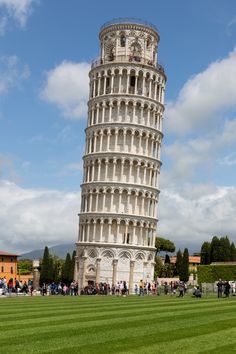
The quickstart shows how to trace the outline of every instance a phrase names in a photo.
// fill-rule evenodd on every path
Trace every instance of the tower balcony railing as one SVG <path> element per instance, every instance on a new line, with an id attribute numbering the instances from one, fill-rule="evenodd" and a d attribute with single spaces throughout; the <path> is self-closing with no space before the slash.
<path id="1" fill-rule="evenodd" d="M 91 67 L 92 69 L 100 65 L 106 64 L 114 62 L 127 63 L 138 63 L 143 64 L 154 67 L 161 72 L 165 73 L 164 72 L 164 69 L 162 65 L 159 64 L 152 60 L 136 55 L 121 55 L 113 56 L 115 55 L 111 55 L 103 58 L 99 58 L 93 61 L 92 62 Z"/>

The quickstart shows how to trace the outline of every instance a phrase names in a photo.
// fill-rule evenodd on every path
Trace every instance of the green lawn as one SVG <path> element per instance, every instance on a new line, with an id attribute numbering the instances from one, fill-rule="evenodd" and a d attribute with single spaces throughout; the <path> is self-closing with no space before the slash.
<path id="1" fill-rule="evenodd" d="M 143 297 L 130 296 L 126 298 L 109 296 L 66 297 L 56 296 L 52 297 L 36 297 L 6 298 L 0 299 L 0 353 L 90 353 L 94 354 L 101 353 L 173 353 L 218 353 L 236 353 L 236 298 L 224 299 L 219 299 L 212 297 L 197 299 L 189 297 L 181 298 L 147 296 Z"/>

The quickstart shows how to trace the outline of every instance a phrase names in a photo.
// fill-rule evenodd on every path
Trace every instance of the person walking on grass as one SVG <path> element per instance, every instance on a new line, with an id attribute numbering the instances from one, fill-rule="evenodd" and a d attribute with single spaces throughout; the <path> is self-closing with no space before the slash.
<path id="1" fill-rule="evenodd" d="M 224 290 L 225 297 L 229 297 L 230 289 L 231 288 L 229 282 L 230 281 L 226 281 L 225 283 Z"/>
<path id="2" fill-rule="evenodd" d="M 142 280 L 140 280 L 139 287 L 139 294 L 140 296 L 144 296 L 144 285 Z"/>
<path id="3" fill-rule="evenodd" d="M 217 292 L 218 298 L 222 297 L 223 289 L 223 283 L 221 279 L 220 278 L 217 284 L 216 284 L 218 289 Z"/>
<path id="4" fill-rule="evenodd" d="M 181 281 L 179 284 L 179 297 L 183 297 L 184 295 L 185 290 L 185 286 L 184 282 Z"/>

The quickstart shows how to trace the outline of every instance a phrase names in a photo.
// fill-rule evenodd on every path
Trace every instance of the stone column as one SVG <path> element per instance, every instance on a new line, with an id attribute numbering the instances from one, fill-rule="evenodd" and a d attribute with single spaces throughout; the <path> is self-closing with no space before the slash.
<path id="1" fill-rule="evenodd" d="M 135 87 L 134 94 L 137 95 L 137 86 L 138 80 L 138 76 L 136 73 L 135 78 Z"/>
<path id="2" fill-rule="evenodd" d="M 107 151 L 110 151 L 110 140 L 111 134 L 110 129 L 107 134 Z"/>
<path id="3" fill-rule="evenodd" d="M 150 107 L 148 107 L 147 111 L 148 109 L 147 114 L 147 125 L 150 126 Z"/>
<path id="4" fill-rule="evenodd" d="M 97 124 L 99 120 L 99 115 L 100 107 L 98 103 L 96 107 L 97 108 L 96 113 L 96 119 L 95 124 Z"/>
<path id="5" fill-rule="evenodd" d="M 102 242 L 103 230 L 104 221 L 102 220 L 101 219 L 100 226 L 100 233 L 99 242 L 101 243 Z"/>
<path id="6" fill-rule="evenodd" d="M 130 266 L 129 281 L 129 294 L 133 294 L 133 282 L 134 268 L 135 262 L 136 261 L 132 260 L 130 262 Z"/>
<path id="7" fill-rule="evenodd" d="M 108 168 L 108 164 L 109 162 L 107 158 L 105 161 L 105 182 L 107 179 Z"/>
<path id="8" fill-rule="evenodd" d="M 88 257 L 84 256 L 82 258 L 83 265 L 82 280 L 82 287 L 83 289 L 86 285 L 86 276 L 85 278 L 86 274 L 87 258 Z"/>
<path id="9" fill-rule="evenodd" d="M 153 97 L 152 96 L 152 80 L 150 77 L 149 86 L 149 98 Z"/>
<path id="10" fill-rule="evenodd" d="M 135 123 L 136 111 L 136 102 L 134 102 L 133 105 L 133 113 L 132 120 L 130 120 L 134 123 Z"/>
<path id="11" fill-rule="evenodd" d="M 157 84 L 158 84 L 155 80 L 154 85 L 154 100 L 158 99 L 157 98 L 156 95 L 157 97 Z"/>
<path id="12" fill-rule="evenodd" d="M 111 101 L 109 104 L 109 122 L 111 122 L 112 110 L 113 104 Z"/>
<path id="13" fill-rule="evenodd" d="M 118 89 L 118 93 L 121 93 L 121 80 L 122 76 L 123 75 L 119 74 L 119 84 L 117 85 L 119 85 Z"/>
<path id="14" fill-rule="evenodd" d="M 145 93 L 145 82 L 146 76 L 143 76 L 142 89 L 142 95 L 146 94 Z"/>
<path id="15" fill-rule="evenodd" d="M 103 93 L 105 96 L 106 92 L 106 86 L 107 76 L 104 76 L 104 82 Z"/>
<path id="16" fill-rule="evenodd" d="M 146 282 L 147 280 L 147 266 L 148 262 L 143 262 L 143 281 Z"/>
<path id="17" fill-rule="evenodd" d="M 92 97 L 95 97 L 95 91 L 96 85 L 96 81 L 97 80 L 93 79 L 93 92 Z"/>
<path id="18" fill-rule="evenodd" d="M 111 236 L 111 229 L 112 223 L 111 219 L 109 219 L 108 224 L 108 237 L 107 242 L 111 243 L 112 241 L 113 243 L 113 240 Z"/>
<path id="19" fill-rule="evenodd" d="M 100 181 L 101 175 L 101 160 L 99 160 L 98 163 L 98 181 Z"/>
<path id="20" fill-rule="evenodd" d="M 96 263 L 96 283 L 99 284 L 100 282 L 100 266 L 101 258 L 97 258 Z"/>
<path id="21" fill-rule="evenodd" d="M 93 231 L 92 242 L 95 242 L 96 236 L 96 222 L 94 219 L 93 224 Z"/>
<path id="22" fill-rule="evenodd" d="M 130 78 L 130 72 L 128 72 L 127 75 L 126 89 L 126 94 L 130 93 L 129 92 L 129 88 Z"/>
<path id="23" fill-rule="evenodd" d="M 115 140 L 114 147 L 114 151 L 117 151 L 117 145 L 118 133 L 118 129 L 115 129 Z"/>
<path id="24" fill-rule="evenodd" d="M 79 260 L 78 256 L 75 256 L 75 260 L 74 275 L 74 280 L 77 281 L 78 281 L 79 266 Z"/>
<path id="25" fill-rule="evenodd" d="M 106 105 L 104 102 L 102 105 L 102 118 L 101 122 L 104 123 L 105 117 L 105 109 Z"/>
<path id="26" fill-rule="evenodd" d="M 112 73 L 111 76 L 111 93 L 115 92 L 114 91 L 114 73 Z"/>
<path id="27" fill-rule="evenodd" d="M 100 95 L 100 91 L 101 77 L 99 73 L 98 80 L 98 95 Z"/>
<path id="28" fill-rule="evenodd" d="M 114 189 L 111 190 L 110 206 L 110 210 L 108 211 L 113 212 L 113 208 L 114 210 L 113 205 L 114 191 Z"/>
<path id="29" fill-rule="evenodd" d="M 38 289 L 39 287 L 40 276 L 39 267 L 40 266 L 39 261 L 40 260 L 36 259 L 34 260 L 33 261 L 33 287 L 34 289 Z"/>
<path id="30" fill-rule="evenodd" d="M 100 152 L 104 151 L 103 150 L 103 132 L 100 132 Z"/>
<path id="31" fill-rule="evenodd" d="M 115 285 L 117 281 L 117 271 L 118 259 L 114 259 L 113 262 L 113 267 L 112 280 L 112 284 L 113 284 Z"/>

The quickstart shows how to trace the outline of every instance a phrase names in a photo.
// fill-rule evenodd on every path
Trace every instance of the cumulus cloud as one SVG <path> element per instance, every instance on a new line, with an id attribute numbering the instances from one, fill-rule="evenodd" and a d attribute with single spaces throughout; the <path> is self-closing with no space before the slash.
<path id="1" fill-rule="evenodd" d="M 24 28 L 26 24 L 28 18 L 31 14 L 33 9 L 33 4 L 37 2 L 39 0 L 0 0 L 0 8 L 2 13 L 0 21 L 0 33 L 2 36 L 5 32 L 7 26 L 10 21 L 13 20 L 17 23 L 20 28 Z"/>
<path id="2" fill-rule="evenodd" d="M 0 56 L 0 94 L 2 94 L 7 93 L 10 89 L 14 87 L 18 87 L 19 88 L 22 82 L 23 81 L 27 79 L 30 75 L 29 67 L 21 62 L 19 58 L 16 56 Z"/>
<path id="3" fill-rule="evenodd" d="M 42 91 L 41 96 L 44 100 L 57 105 L 59 109 L 61 109 L 64 116 L 71 119 L 76 119 L 85 118 L 87 114 L 87 104 L 89 89 L 89 82 L 88 73 L 90 69 L 90 64 L 86 63 L 76 63 L 64 61 L 52 70 L 47 73 L 47 77 L 45 86 Z"/>
<path id="4" fill-rule="evenodd" d="M 214 62 L 204 71 L 194 76 L 187 81 L 181 90 L 176 101 L 167 103 L 166 118 L 166 127 L 168 131 L 177 134 L 182 134 L 191 133 L 199 129 L 200 130 L 205 132 L 210 130 L 216 125 L 222 111 L 236 106 L 236 48 L 225 59 Z"/>
<path id="5" fill-rule="evenodd" d="M 77 242 L 78 222 L 78 214 L 80 206 L 80 193 L 72 192 L 65 192 L 56 190 L 24 189 L 13 183 L 1 180 L 0 183 L 0 249 L 18 252 L 26 251 L 42 247 L 46 245 L 53 245 L 63 243 Z"/>
<path id="6" fill-rule="evenodd" d="M 164 189 L 160 196 L 160 201 L 158 230 L 158 234 L 173 240 L 178 245 L 183 245 L 197 251 L 200 247 L 202 242 L 209 240 L 212 236 L 217 235 L 223 236 L 228 235 L 230 239 L 235 240 L 236 221 L 235 219 L 236 207 L 235 203 L 236 197 L 236 187 L 218 187 L 211 185 L 200 185 L 196 186 L 190 185 L 180 193 L 172 189 Z"/>
<path id="7" fill-rule="evenodd" d="M 235 149 L 236 123 L 236 118 L 225 122 L 224 123 L 219 131 L 207 134 L 193 138 L 177 140 L 168 145 L 163 144 L 163 157 L 167 167 L 164 163 L 161 179 L 164 186 L 173 185 L 177 185 L 181 183 L 200 180 L 202 175 L 204 179 L 211 177 L 214 172 L 216 172 L 217 168 L 222 168 L 222 164 L 233 165 L 233 161 L 232 156 L 227 158 L 222 158 L 221 155 L 228 155 L 228 150 Z"/>
<path id="8" fill-rule="evenodd" d="M 222 166 L 223 165 L 229 166 L 236 165 L 236 152 L 234 152 L 236 151 L 232 152 L 220 159 L 219 158 L 219 162 Z"/>
<path id="9" fill-rule="evenodd" d="M 65 192 L 56 190 L 24 189 L 13 183 L 1 180 L 0 185 L 0 249 L 18 252 L 23 252 L 49 245 L 64 243 L 76 242 L 78 231 L 78 213 L 80 206 L 80 192 Z M 235 213 L 236 187 L 216 187 L 212 185 L 199 185 L 194 187 L 189 185 L 180 193 L 173 189 L 163 189 L 160 199 L 158 234 L 171 239 L 178 245 L 183 244 L 193 250 L 198 250 L 202 242 L 209 239 L 214 235 L 226 235 L 233 239 L 236 226 Z"/>

